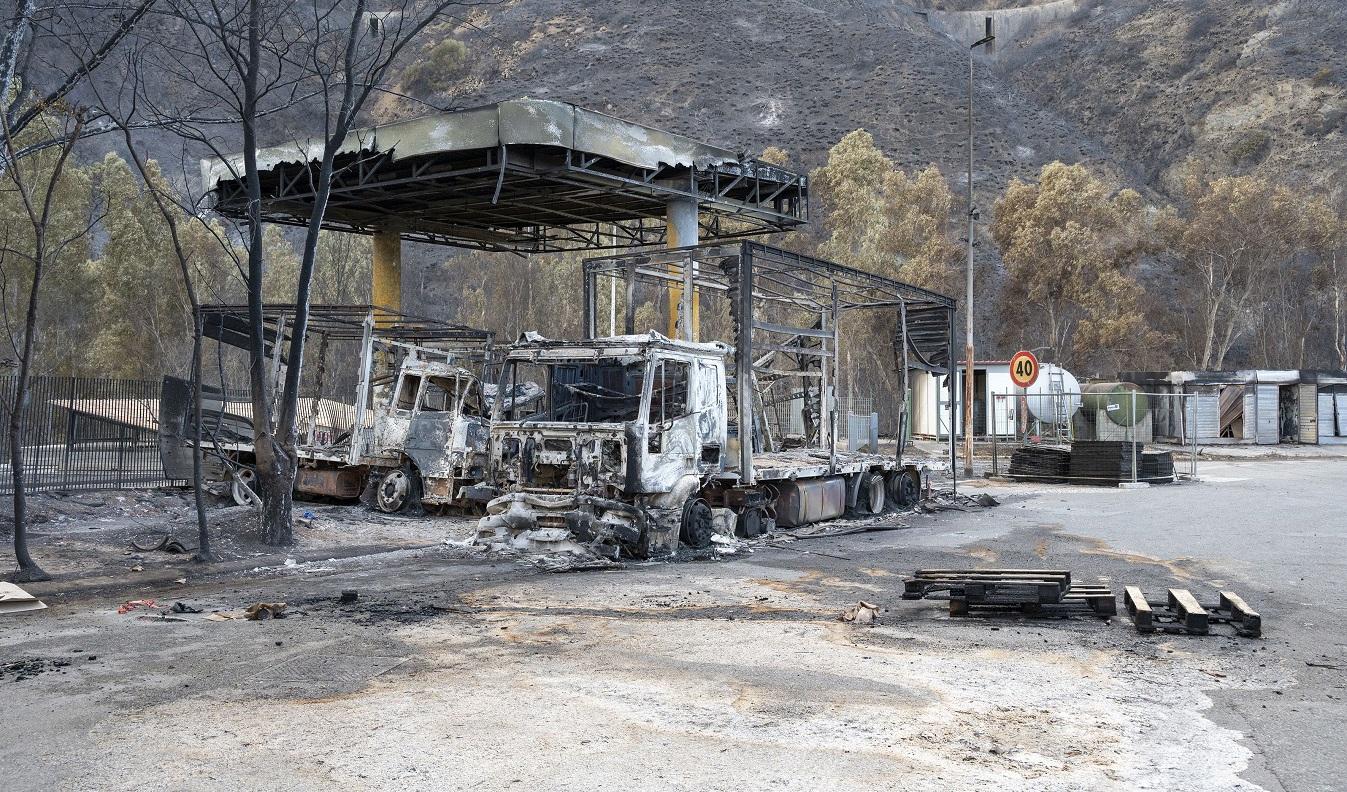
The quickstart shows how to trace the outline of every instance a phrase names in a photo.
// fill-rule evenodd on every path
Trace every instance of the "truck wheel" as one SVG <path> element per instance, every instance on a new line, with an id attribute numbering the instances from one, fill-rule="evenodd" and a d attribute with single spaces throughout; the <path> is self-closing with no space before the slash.
<path id="1" fill-rule="evenodd" d="M 390 471 L 381 478 L 375 490 L 375 504 L 379 510 L 388 513 L 399 512 L 414 506 L 420 499 L 420 486 L 419 475 L 411 468 L 401 468 Z"/>
<path id="2" fill-rule="evenodd" d="M 882 474 L 869 473 L 862 483 L 860 494 L 860 511 L 872 515 L 878 515 L 884 511 L 885 501 L 885 482 Z"/>
<path id="3" fill-rule="evenodd" d="M 738 516 L 737 525 L 737 531 L 739 535 L 745 538 L 755 538 L 762 534 L 762 513 L 760 508 L 747 508 Z"/>
<path id="4" fill-rule="evenodd" d="M 891 504 L 896 508 L 905 508 L 917 502 L 920 497 L 920 474 L 910 470 L 898 470 L 891 474 L 888 484 L 888 494 Z"/>
<path id="5" fill-rule="evenodd" d="M 694 549 L 705 549 L 711 545 L 714 532 L 714 526 L 713 515 L 710 507 L 705 500 L 695 497 L 689 499 L 683 508 L 680 534 L 683 542 Z"/>
<path id="6" fill-rule="evenodd" d="M 230 492 L 235 503 L 240 506 L 248 506 L 253 504 L 255 497 L 255 487 L 256 475 L 254 469 L 243 467 L 234 472 L 231 478 Z"/>

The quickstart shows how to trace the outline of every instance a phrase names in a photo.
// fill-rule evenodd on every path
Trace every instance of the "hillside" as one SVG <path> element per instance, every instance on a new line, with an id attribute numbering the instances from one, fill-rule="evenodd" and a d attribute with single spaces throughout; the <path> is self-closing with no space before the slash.
<path id="1" fill-rule="evenodd" d="M 1189 158 L 1199 158 L 1215 171 L 1265 170 L 1288 180 L 1326 183 L 1342 174 L 1347 116 L 1347 60 L 1336 43 L 1346 26 L 1333 0 L 1286 0 L 1276 4 L 1225 0 L 1175 0 L 1153 3 L 1053 0 L 1049 2 L 880 2 L 876 0 L 793 0 L 789 2 L 698 0 L 670 4 L 519 0 L 473 10 L 464 24 L 440 32 L 468 45 L 468 65 L 441 86 L 414 96 L 438 106 L 466 106 L 523 95 L 564 99 L 748 150 L 779 145 L 804 167 L 818 164 L 829 146 L 850 129 L 867 128 L 896 160 L 911 167 L 936 161 L 949 174 L 965 168 L 966 46 L 964 29 L 980 28 L 984 7 L 999 18 L 997 48 L 978 63 L 976 90 L 979 181 L 994 187 L 1054 159 L 1090 162 L 1138 186 L 1164 191 L 1167 178 Z M 417 112 L 412 102 L 392 100 L 381 109 L 386 116 Z"/>

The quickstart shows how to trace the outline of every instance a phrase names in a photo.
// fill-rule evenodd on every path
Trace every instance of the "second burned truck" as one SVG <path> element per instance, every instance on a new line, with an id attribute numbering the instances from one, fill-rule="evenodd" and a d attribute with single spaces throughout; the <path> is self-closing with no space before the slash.
<path id="1" fill-rule="evenodd" d="M 915 367 L 944 373 L 950 363 L 954 299 L 889 279 L 765 245 L 745 242 L 622 255 L 585 262 L 585 340 L 556 341 L 530 334 L 507 352 L 499 386 L 513 391 L 527 381 L 542 386 L 533 400 L 498 400 L 492 415 L 488 484 L 498 491 L 479 526 L 479 541 L 535 550 L 583 545 L 612 556 L 656 557 L 675 553 L 680 543 L 699 548 L 730 532 L 752 537 L 774 525 L 792 527 L 855 513 L 874 514 L 917 499 L 923 466 L 903 459 L 903 437 L 892 454 L 879 454 L 874 437 L 839 448 L 845 434 L 836 397 L 842 318 L 855 312 L 880 313 L 880 322 L 860 323 L 866 333 L 885 325 L 892 333 L 883 361 L 897 392 L 880 400 L 896 407 L 898 432 L 907 425 L 907 372 Z M 625 333 L 596 339 L 598 278 L 623 280 Z M 681 338 L 634 331 L 636 305 L 671 292 Z M 693 341 L 698 334 L 713 335 L 718 324 L 733 343 Z M 616 300 L 610 300 L 610 315 L 616 324 Z"/>

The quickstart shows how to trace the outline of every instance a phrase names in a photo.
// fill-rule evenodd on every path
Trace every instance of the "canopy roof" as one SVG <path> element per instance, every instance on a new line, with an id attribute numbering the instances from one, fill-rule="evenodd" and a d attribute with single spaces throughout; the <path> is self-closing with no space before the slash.
<path id="1" fill-rule="evenodd" d="M 324 227 L 366 234 L 396 228 L 405 238 L 446 245 L 526 253 L 664 244 L 666 202 L 679 196 L 698 200 L 703 240 L 727 239 L 789 229 L 808 221 L 807 183 L 802 175 L 675 134 L 556 101 L 521 99 L 476 108 L 445 112 L 352 132 L 341 147 Z M 316 168 L 322 153 L 322 140 L 309 140 L 258 150 L 264 221 L 304 225 L 312 214 Z M 214 209 L 228 216 L 244 217 L 247 201 L 242 178 L 243 154 L 201 162 L 205 186 L 214 193 Z"/>

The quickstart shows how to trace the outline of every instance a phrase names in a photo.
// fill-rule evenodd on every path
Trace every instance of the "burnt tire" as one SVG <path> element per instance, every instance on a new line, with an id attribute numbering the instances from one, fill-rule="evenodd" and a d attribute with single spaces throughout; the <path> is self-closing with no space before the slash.
<path id="1" fill-rule="evenodd" d="M 736 532 L 740 537 L 752 539 L 760 536 L 763 532 L 763 521 L 761 509 L 752 507 L 746 509 L 737 516 Z"/>
<path id="2" fill-rule="evenodd" d="M 893 508 L 906 508 L 915 504 L 920 498 L 920 474 L 913 470 L 899 470 L 893 472 L 889 478 L 887 487 L 890 504 Z"/>
<path id="3" fill-rule="evenodd" d="M 711 545 L 714 532 L 714 518 L 711 508 L 704 499 L 694 497 L 689 499 L 683 508 L 680 529 L 680 538 L 683 543 L 694 549 L 705 549 Z"/>
<path id="4" fill-rule="evenodd" d="M 420 506 L 421 496 L 421 480 L 418 472 L 409 466 L 388 471 L 375 486 L 373 501 L 377 509 L 386 513 L 411 512 Z"/>
<path id="5" fill-rule="evenodd" d="M 886 499 L 886 483 L 882 474 L 876 473 L 868 473 L 861 484 L 858 500 L 858 509 L 862 514 L 877 515 L 884 511 Z"/>

